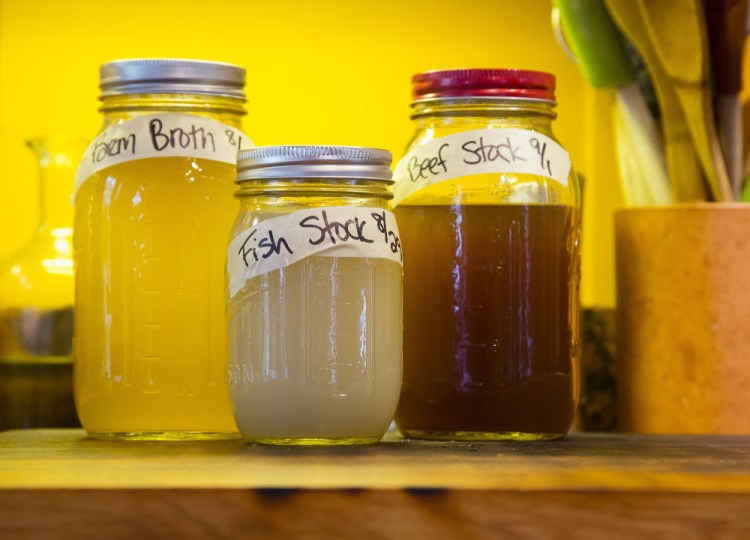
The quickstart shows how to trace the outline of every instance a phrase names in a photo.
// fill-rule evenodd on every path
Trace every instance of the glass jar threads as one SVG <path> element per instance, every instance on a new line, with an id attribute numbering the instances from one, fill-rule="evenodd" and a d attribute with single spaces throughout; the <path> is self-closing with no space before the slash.
<path id="1" fill-rule="evenodd" d="M 189 439 L 240 437 L 232 416 L 226 377 L 226 328 L 224 316 L 224 242 L 232 223 L 236 152 L 249 142 L 240 129 L 244 108 L 244 69 L 228 64 L 188 60 L 148 59 L 111 62 L 101 67 L 103 129 L 86 151 L 76 177 L 75 214 L 76 300 L 74 352 L 76 408 L 83 426 L 90 435 L 102 438 L 151 439 Z"/>
<path id="2" fill-rule="evenodd" d="M 238 154 L 238 198 L 241 205 L 227 253 L 228 293 L 229 379 L 236 422 L 248 441 L 271 444 L 361 444 L 377 442 L 388 429 L 398 402 L 402 372 L 402 261 L 400 239 L 394 216 L 388 211 L 391 153 L 369 148 L 323 146 L 283 146 L 246 149 Z"/>
<path id="3" fill-rule="evenodd" d="M 413 76 L 413 115 L 416 131 L 406 154 L 396 167 L 393 206 L 402 231 L 404 250 L 404 375 L 402 395 L 396 418 L 399 429 L 408 437 L 447 439 L 551 439 L 563 436 L 571 426 L 578 400 L 580 223 L 580 191 L 568 154 L 552 134 L 555 76 L 541 72 L 499 69 L 470 69 L 427 72 Z"/>

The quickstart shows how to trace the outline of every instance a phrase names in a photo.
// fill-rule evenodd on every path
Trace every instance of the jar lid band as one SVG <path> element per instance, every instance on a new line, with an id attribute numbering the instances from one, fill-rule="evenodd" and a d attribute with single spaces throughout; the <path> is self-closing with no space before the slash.
<path id="1" fill-rule="evenodd" d="M 412 96 L 415 101 L 444 98 L 466 98 L 475 97 L 535 99 L 555 102 L 555 75 L 539 71 L 512 69 L 451 69 L 429 71 L 417 74 L 412 77 Z"/>
<path id="2" fill-rule="evenodd" d="M 169 94 L 182 93 L 211 95 L 245 100 L 244 86 L 246 71 L 241 67 L 224 63 L 208 61 L 179 59 L 130 59 L 110 62 L 102 65 L 100 69 L 100 81 L 101 97 L 128 94 L 152 94 L 156 93 Z"/>
<path id="3" fill-rule="evenodd" d="M 390 168 L 392 156 L 389 151 L 375 148 L 344 146 L 277 146 L 255 147 L 242 150 L 238 153 L 238 183 L 250 180 L 282 178 L 346 178 L 380 180 L 392 183 L 392 172 Z"/>

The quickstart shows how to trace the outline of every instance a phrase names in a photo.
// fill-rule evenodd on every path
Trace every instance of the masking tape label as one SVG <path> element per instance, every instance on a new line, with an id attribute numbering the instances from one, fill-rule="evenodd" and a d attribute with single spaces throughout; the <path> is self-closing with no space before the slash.
<path id="1" fill-rule="evenodd" d="M 176 113 L 165 113 L 137 117 L 123 122 L 112 125 L 96 137 L 86 150 L 76 173 L 74 194 L 76 193 L 85 180 L 95 173 L 109 166 L 133 160 L 158 157 L 182 157 L 199 158 L 235 164 L 238 150 L 253 146 L 252 141 L 239 130 L 216 120 L 200 116 Z"/>
<path id="2" fill-rule="evenodd" d="M 561 145 L 551 138 L 538 132 L 515 128 L 472 130 L 430 140 L 415 147 L 402 158 L 395 167 L 392 208 L 396 206 L 414 192 L 436 183 L 463 176 L 492 173 L 519 173 L 543 176 L 567 186 L 571 163 L 569 155 Z"/>
<path id="3" fill-rule="evenodd" d="M 391 212 L 379 208 L 367 207 L 336 206 L 306 209 L 264 220 L 238 234 L 229 245 L 227 256 L 227 266 L 230 298 L 237 294 L 251 278 L 292 264 L 310 256 L 384 258 L 402 264 L 401 241 L 395 218 Z"/>

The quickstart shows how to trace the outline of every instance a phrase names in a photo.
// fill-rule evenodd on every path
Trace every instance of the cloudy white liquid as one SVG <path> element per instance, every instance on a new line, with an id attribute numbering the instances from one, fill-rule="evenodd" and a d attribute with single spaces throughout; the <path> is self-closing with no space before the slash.
<path id="1" fill-rule="evenodd" d="M 313 256 L 283 268 L 252 278 L 229 302 L 229 382 L 235 417 L 240 430 L 247 440 L 274 443 L 338 443 L 375 442 L 381 438 L 390 424 L 399 399 L 402 371 L 402 268 L 397 262 L 379 258 Z"/>

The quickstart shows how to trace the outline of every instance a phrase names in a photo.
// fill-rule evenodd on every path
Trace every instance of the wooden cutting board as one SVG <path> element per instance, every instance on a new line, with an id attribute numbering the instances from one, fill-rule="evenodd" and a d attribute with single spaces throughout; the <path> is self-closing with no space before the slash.
<path id="1" fill-rule="evenodd" d="M 191 443 L 118 443 L 91 440 L 80 430 L 31 430 L 0 432 L 0 538 L 239 538 L 332 538 L 504 538 L 750 538 L 750 436 L 737 437 L 576 434 L 560 441 L 532 443 L 454 443 L 407 441 L 392 433 L 380 444 L 368 447 L 334 448 L 259 447 L 236 441 Z"/>

